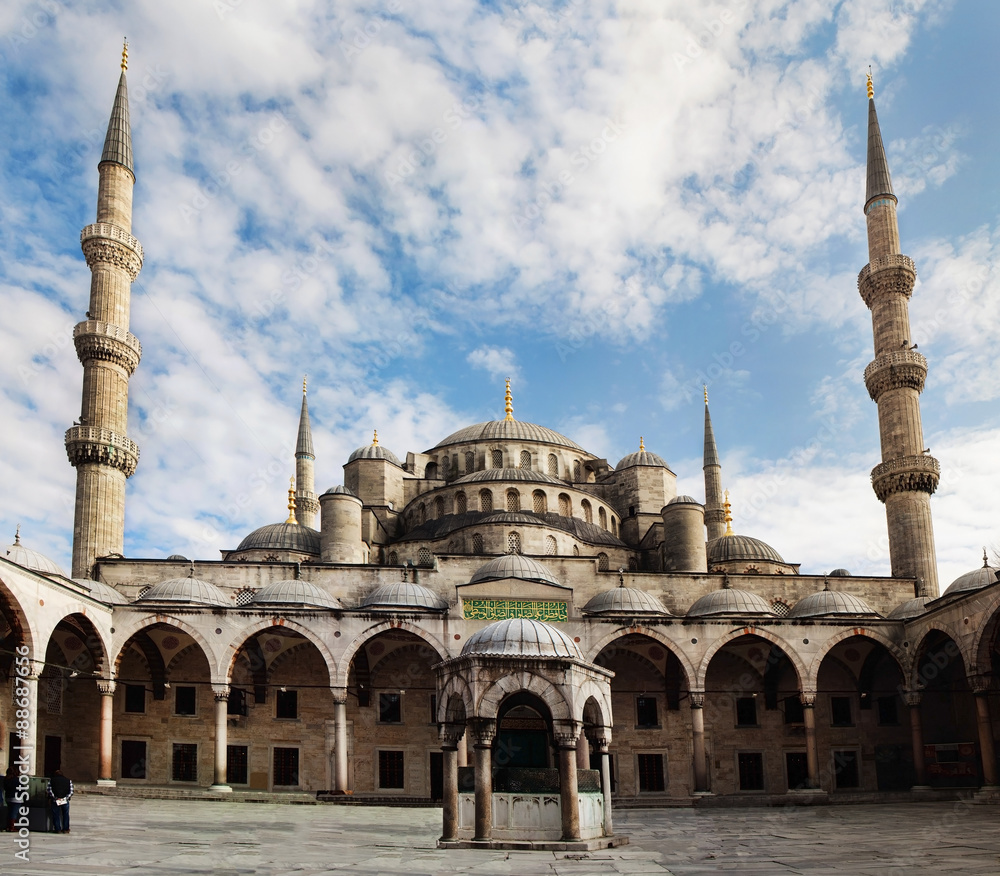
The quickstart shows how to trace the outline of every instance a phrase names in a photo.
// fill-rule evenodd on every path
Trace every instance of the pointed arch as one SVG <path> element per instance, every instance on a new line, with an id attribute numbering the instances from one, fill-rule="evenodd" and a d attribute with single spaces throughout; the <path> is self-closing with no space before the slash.
<path id="1" fill-rule="evenodd" d="M 26 645 L 29 649 L 29 653 L 33 655 L 39 652 L 39 644 L 42 640 L 38 632 L 32 625 L 28 615 L 13 591 L 3 578 L 0 578 L 0 610 L 11 622 L 12 632 L 17 641 L 11 644 L 20 645 Z"/>
<path id="2" fill-rule="evenodd" d="M 755 636 L 765 640 L 778 647 L 788 658 L 795 670 L 800 690 L 810 690 L 804 686 L 809 676 L 807 668 L 801 657 L 788 641 L 766 629 L 747 626 L 741 629 L 732 631 L 722 636 L 705 652 L 697 671 L 695 689 L 700 690 L 705 690 L 708 669 L 714 656 L 728 644 L 747 636 Z"/>
<path id="3" fill-rule="evenodd" d="M 450 675 L 443 687 L 437 691 L 437 704 L 436 717 L 438 723 L 457 723 L 454 700 L 459 700 L 464 711 L 463 722 L 473 715 L 474 701 L 472 692 L 467 680 L 457 673 Z"/>
<path id="4" fill-rule="evenodd" d="M 60 624 L 65 623 L 70 626 L 76 626 L 84 635 L 83 643 L 86 650 L 90 652 L 95 661 L 92 670 L 101 676 L 110 669 L 110 647 L 105 636 L 105 632 L 93 620 L 90 616 L 81 611 L 73 611 L 65 614 L 57 620 L 45 634 L 46 646 L 50 642 Z"/>
<path id="5" fill-rule="evenodd" d="M 396 630 L 401 630 L 409 632 L 421 639 L 436 652 L 441 661 L 445 660 L 452 656 L 440 640 L 417 625 L 409 621 L 389 619 L 381 622 L 363 631 L 349 642 L 341 656 L 336 676 L 330 675 L 336 680 L 333 686 L 344 688 L 348 687 L 348 679 L 352 663 L 360 648 L 366 643 L 381 633 Z"/>
<path id="6" fill-rule="evenodd" d="M 475 715 L 480 718 L 497 719 L 501 703 L 509 696 L 521 692 L 527 692 L 533 694 L 543 701 L 549 709 L 553 721 L 574 719 L 573 708 L 556 686 L 552 682 L 529 670 L 521 670 L 503 676 L 485 690 L 476 707 Z M 582 717 L 582 704 L 579 710 Z"/>
<path id="7" fill-rule="evenodd" d="M 968 662 L 970 671 L 974 670 L 980 673 L 986 673 L 992 671 L 992 664 L 990 656 L 990 647 L 995 636 L 1000 635 L 1000 592 L 993 594 L 982 611 L 985 621 L 979 624 L 973 639 L 971 650 L 971 658 Z"/>
<path id="8" fill-rule="evenodd" d="M 144 631 L 148 628 L 161 624 L 172 626 L 188 635 L 200 646 L 209 668 L 212 684 L 227 684 L 226 676 L 217 674 L 217 662 L 215 650 L 199 629 L 181 618 L 168 614 L 148 614 L 132 618 L 125 627 L 116 631 L 112 652 L 114 656 L 111 664 L 115 675 L 124 653 L 124 648 L 135 635 Z"/>
<path id="9" fill-rule="evenodd" d="M 225 679 L 225 684 L 230 682 L 237 657 L 247 640 L 268 629 L 277 627 L 297 632 L 317 648 L 325 661 L 331 685 L 337 678 L 337 662 L 325 642 L 309 627 L 295 620 L 283 617 L 278 618 L 271 617 L 256 620 L 242 629 L 230 641 L 222 655 L 218 671 L 219 676 Z"/>
<path id="10" fill-rule="evenodd" d="M 672 652 L 680 664 L 685 674 L 687 684 L 689 689 L 693 688 L 697 675 L 696 667 L 678 643 L 657 629 L 640 625 L 628 627 L 620 627 L 601 638 L 585 657 L 588 662 L 593 663 L 604 649 L 620 638 L 630 635 L 639 634 L 647 636 Z"/>
<path id="11" fill-rule="evenodd" d="M 910 668 L 910 656 L 884 635 L 868 628 L 862 627 L 844 629 L 830 638 L 823 645 L 821 650 L 813 659 L 809 666 L 803 689 L 810 690 L 817 690 L 819 672 L 822 662 L 838 644 L 852 638 L 858 637 L 867 638 L 880 644 L 888 651 L 895 661 L 903 679 L 909 678 Z"/>
<path id="12" fill-rule="evenodd" d="M 945 650 L 950 658 L 958 657 L 962 662 L 962 674 L 967 676 L 969 669 L 969 662 L 959 643 L 961 640 L 959 635 L 946 624 L 935 624 L 924 632 L 914 649 L 912 659 L 907 678 L 908 685 L 911 690 L 921 689 L 927 679 L 921 677 L 921 668 L 922 658 L 928 647 L 928 641 L 936 634 L 949 640 L 954 647 L 953 651 L 945 645 Z"/>

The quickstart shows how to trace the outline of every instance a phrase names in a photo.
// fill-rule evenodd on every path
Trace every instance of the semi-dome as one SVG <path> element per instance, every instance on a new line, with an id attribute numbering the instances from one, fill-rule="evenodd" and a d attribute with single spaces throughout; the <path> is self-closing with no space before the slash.
<path id="1" fill-rule="evenodd" d="M 785 564 L 783 559 L 774 548 L 760 540 L 749 536 L 732 534 L 720 536 L 708 544 L 708 560 L 709 564 L 731 561 L 764 561 Z"/>
<path id="2" fill-rule="evenodd" d="M 528 618 L 512 618 L 493 623 L 479 630 L 469 638 L 462 650 L 462 657 L 467 655 L 533 657 L 561 657 L 582 660 L 582 655 L 578 647 L 571 638 L 553 626 Z"/>
<path id="3" fill-rule="evenodd" d="M 221 607 L 228 607 L 233 604 L 222 590 L 212 583 L 193 577 L 167 579 L 152 586 L 136 601 L 146 603 L 181 603 Z"/>
<path id="4" fill-rule="evenodd" d="M 492 468 L 470 473 L 456 479 L 452 484 L 460 484 L 484 482 L 520 482 L 543 483 L 565 486 L 565 482 L 553 476 L 529 469 L 511 468 Z"/>
<path id="5" fill-rule="evenodd" d="M 624 615 L 632 616 L 645 614 L 666 615 L 671 614 L 658 598 L 640 589 L 620 586 L 603 592 L 593 597 L 584 607 L 584 611 L 591 614 Z"/>
<path id="6" fill-rule="evenodd" d="M 907 620 L 919 616 L 925 612 L 927 603 L 933 600 L 933 597 L 927 596 L 922 596 L 909 599 L 893 609 L 888 616 L 889 619 L 898 620 Z"/>
<path id="7" fill-rule="evenodd" d="M 552 572 L 542 564 L 528 557 L 518 554 L 507 554 L 491 560 L 480 567 L 473 574 L 469 583 L 507 579 L 512 578 L 561 586 Z"/>
<path id="8" fill-rule="evenodd" d="M 732 614 L 772 616 L 771 607 L 761 596 L 747 591 L 725 587 L 700 597 L 687 611 L 687 617 L 707 617 L 717 615 L 728 615 Z"/>
<path id="9" fill-rule="evenodd" d="M 357 459 L 378 459 L 385 460 L 399 467 L 403 467 L 400 461 L 392 451 L 380 444 L 374 443 L 357 448 L 351 453 L 348 459 L 349 463 Z"/>
<path id="10" fill-rule="evenodd" d="M 64 575 L 63 570 L 53 561 L 39 552 L 27 548 L 21 545 L 18 526 L 14 543 L 6 548 L 6 558 L 16 564 L 30 570 L 42 573 Z"/>
<path id="11" fill-rule="evenodd" d="M 356 497 L 356 494 L 344 485 L 337 485 L 326 490 L 322 495 L 346 495 Z"/>
<path id="12" fill-rule="evenodd" d="M 616 472 L 625 468 L 637 466 L 644 466 L 659 467 L 669 469 L 669 467 L 663 458 L 656 454 L 641 448 L 641 449 L 628 454 L 621 459 L 615 467 Z"/>
<path id="13" fill-rule="evenodd" d="M 316 608 L 343 609 L 342 604 L 334 597 L 328 594 L 315 585 L 308 581 L 300 579 L 288 579 L 274 582 L 263 587 L 255 595 L 251 603 L 258 605 L 293 605 Z"/>
<path id="14" fill-rule="evenodd" d="M 984 552 L 983 566 L 960 576 L 953 581 L 945 591 L 945 595 L 962 592 L 975 591 L 997 583 L 998 570 L 988 565 L 988 560 Z"/>
<path id="15" fill-rule="evenodd" d="M 271 524 L 256 529 L 243 539 L 236 551 L 255 550 L 284 550 L 315 554 L 320 554 L 320 532 L 298 523 L 286 522 Z"/>
<path id="16" fill-rule="evenodd" d="M 101 582 L 91 579 L 84 579 L 74 578 L 73 581 L 83 587 L 90 591 L 90 596 L 100 602 L 111 605 L 126 604 L 130 601 L 125 596 L 115 589 Z"/>
<path id="17" fill-rule="evenodd" d="M 512 419 L 505 419 L 470 425 L 453 433 L 435 445 L 435 449 L 455 444 L 511 440 L 542 443 L 562 446 L 583 452 L 584 448 L 558 432 L 539 425 Z"/>
<path id="18" fill-rule="evenodd" d="M 442 611 L 448 608 L 448 602 L 422 585 L 409 582 L 398 582 L 379 586 L 361 601 L 360 608 L 367 609 L 433 610 Z"/>
<path id="19" fill-rule="evenodd" d="M 864 600 L 852 594 L 841 591 L 827 589 L 807 596 L 801 599 L 793 606 L 788 615 L 791 618 L 813 618 L 845 615 L 850 616 L 881 617 Z"/>

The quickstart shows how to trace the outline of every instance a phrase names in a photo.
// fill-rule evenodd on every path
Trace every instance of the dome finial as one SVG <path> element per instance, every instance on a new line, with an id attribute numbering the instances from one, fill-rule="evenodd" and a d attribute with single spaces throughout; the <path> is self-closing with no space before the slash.
<path id="1" fill-rule="evenodd" d="M 307 395 L 307 375 L 304 375 L 303 379 L 302 388 L 303 395 Z"/>
<path id="2" fill-rule="evenodd" d="M 290 486 L 288 492 L 288 503 L 289 517 L 285 522 L 288 524 L 297 524 L 298 522 L 295 516 L 295 511 L 296 507 L 295 500 L 295 488 L 294 486 L 295 480 L 293 476 L 290 480 Z"/>
<path id="3" fill-rule="evenodd" d="M 513 421 L 514 419 L 513 415 L 512 396 L 510 386 L 511 381 L 509 377 L 506 378 L 505 401 L 505 421 Z"/>
<path id="4" fill-rule="evenodd" d="M 20 524 L 18 523 L 16 527 L 15 540 L 15 546 L 20 546 L 20 540 L 19 536 L 20 532 Z M 985 555 L 985 548 L 984 553 Z"/>
<path id="5" fill-rule="evenodd" d="M 874 95 L 873 83 L 871 71 L 871 66 L 869 65 L 867 77 L 867 93 L 868 99 L 873 99 Z"/>
<path id="6" fill-rule="evenodd" d="M 984 545 L 983 552 L 983 568 L 989 568 L 987 550 Z"/>
<path id="7" fill-rule="evenodd" d="M 123 73 L 127 70 L 128 62 L 128 46 L 127 37 L 125 37 L 123 41 L 123 46 L 121 64 L 121 69 Z"/>
<path id="8" fill-rule="evenodd" d="M 706 407 L 709 403 L 709 399 L 708 394 L 707 385 L 703 385 L 704 395 L 704 400 Z"/>
<path id="9" fill-rule="evenodd" d="M 725 536 L 731 536 L 735 534 L 732 528 L 732 523 L 731 504 L 729 500 L 729 492 L 727 489 L 724 494 L 724 501 L 723 505 L 724 511 L 724 521 L 726 524 Z"/>
<path id="10" fill-rule="evenodd" d="M 639 449 L 640 453 L 645 451 L 644 442 L 643 436 L 640 436 Z"/>
<path id="11" fill-rule="evenodd" d="M 378 443 L 378 438 L 377 429 L 376 429 L 374 430 L 373 431 L 373 437 L 372 446 L 378 446 L 379 442 Z"/>

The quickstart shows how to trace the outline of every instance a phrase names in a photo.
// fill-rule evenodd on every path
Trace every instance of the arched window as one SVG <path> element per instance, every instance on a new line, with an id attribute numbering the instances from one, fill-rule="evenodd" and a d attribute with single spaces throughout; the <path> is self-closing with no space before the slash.
<path id="1" fill-rule="evenodd" d="M 506 496 L 506 510 L 509 512 L 516 512 L 520 511 L 520 493 L 515 489 L 508 489 Z"/>
<path id="2" fill-rule="evenodd" d="M 581 479 L 581 464 L 580 460 L 575 460 L 573 464 L 573 478 L 574 482 L 579 482 Z"/>
<path id="3" fill-rule="evenodd" d="M 515 532 L 510 532 L 508 535 L 508 547 L 507 554 L 521 554 L 521 539 L 519 533 Z"/>
<path id="4" fill-rule="evenodd" d="M 547 460 L 547 473 L 552 476 L 558 476 L 558 460 L 555 454 L 549 454 Z"/>
<path id="5" fill-rule="evenodd" d="M 475 469 L 475 454 L 471 451 L 467 451 L 465 454 L 465 467 L 466 473 L 472 473 Z"/>
<path id="6" fill-rule="evenodd" d="M 442 478 L 447 479 L 449 475 L 450 471 L 450 458 L 446 455 L 444 455 L 441 462 Z"/>
<path id="7" fill-rule="evenodd" d="M 597 557 L 598 567 L 598 571 L 602 571 L 605 572 L 609 570 L 609 559 L 607 554 L 603 552 L 600 552 Z"/>
<path id="8" fill-rule="evenodd" d="M 437 463 L 433 462 L 428 463 L 425 469 L 425 479 L 437 479 L 438 475 L 438 468 Z"/>
<path id="9" fill-rule="evenodd" d="M 545 540 L 545 552 L 547 556 L 557 556 L 557 544 L 554 536 L 548 535 Z"/>
<path id="10" fill-rule="evenodd" d="M 593 516 L 591 503 L 586 499 L 581 501 L 581 506 L 583 513 L 585 522 L 589 523 L 593 523 Z"/>
<path id="11" fill-rule="evenodd" d="M 418 552 L 418 565 L 423 567 L 433 566 L 433 560 L 431 551 L 427 548 L 420 548 Z"/>
<path id="12" fill-rule="evenodd" d="M 537 490 L 532 493 L 533 512 L 540 515 L 546 513 L 547 509 L 547 502 L 545 493 L 541 490 Z"/>
<path id="13" fill-rule="evenodd" d="M 634 572 L 638 571 L 638 562 L 635 557 L 630 557 L 628 561 L 628 568 L 630 572 Z"/>
<path id="14" fill-rule="evenodd" d="M 479 532 L 472 535 L 472 552 L 476 555 L 482 555 L 484 552 L 484 546 L 483 537 Z"/>
<path id="15" fill-rule="evenodd" d="M 252 602 L 257 592 L 255 589 L 248 587 L 244 587 L 236 592 L 235 597 L 237 606 L 244 606 Z"/>
<path id="16" fill-rule="evenodd" d="M 500 449 L 493 449 L 491 452 L 491 456 L 492 468 L 503 468 L 503 451 Z"/>
<path id="17" fill-rule="evenodd" d="M 575 558 L 580 556 L 580 550 L 578 545 L 574 544 L 573 547 L 572 554 Z"/>
<path id="18" fill-rule="evenodd" d="M 426 520 L 426 507 L 424 503 L 421 503 L 418 508 L 418 515 L 417 513 L 418 524 L 423 524 Z"/>
<path id="19" fill-rule="evenodd" d="M 611 522 L 612 533 L 616 538 L 618 535 L 618 526 L 616 518 L 612 515 Z"/>
<path id="20" fill-rule="evenodd" d="M 398 565 L 398 555 L 396 551 L 390 551 L 388 555 L 388 565 Z"/>
<path id="21" fill-rule="evenodd" d="M 572 506 L 570 498 L 566 493 L 560 493 L 558 499 L 560 516 L 567 517 L 572 516 Z"/>
<path id="22" fill-rule="evenodd" d="M 461 491 L 455 494 L 455 514 L 465 514 L 467 511 L 467 498 L 464 492 Z"/>
<path id="23" fill-rule="evenodd" d="M 443 497 L 439 496 L 435 498 L 434 505 L 434 511 L 435 519 L 443 517 L 445 512 L 444 509 L 444 501 Z"/>
<path id="24" fill-rule="evenodd" d="M 599 524 L 603 530 L 607 530 L 608 527 L 607 522 L 607 515 L 605 510 L 603 507 L 599 507 Z"/>
<path id="25" fill-rule="evenodd" d="M 480 510 L 487 513 L 493 511 L 493 498 L 492 493 L 489 489 L 484 489 L 479 492 Z"/>
<path id="26" fill-rule="evenodd" d="M 519 468 L 529 470 L 531 469 L 531 455 L 529 451 L 523 450 L 520 454 Z"/>

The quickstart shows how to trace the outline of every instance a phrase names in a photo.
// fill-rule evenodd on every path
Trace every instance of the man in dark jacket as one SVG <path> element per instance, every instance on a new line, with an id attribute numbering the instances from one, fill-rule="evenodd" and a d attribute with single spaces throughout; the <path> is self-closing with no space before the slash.
<path id="1" fill-rule="evenodd" d="M 52 806 L 54 833 L 69 833 L 69 801 L 73 794 L 74 790 L 72 781 L 61 772 L 58 768 L 49 781 L 47 787 L 47 793 Z"/>

